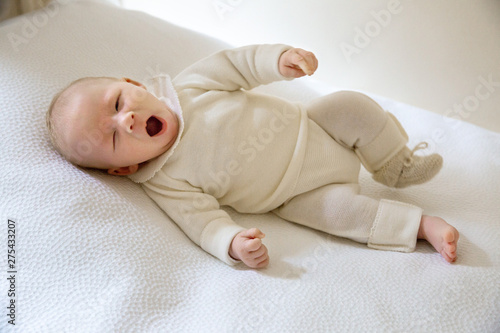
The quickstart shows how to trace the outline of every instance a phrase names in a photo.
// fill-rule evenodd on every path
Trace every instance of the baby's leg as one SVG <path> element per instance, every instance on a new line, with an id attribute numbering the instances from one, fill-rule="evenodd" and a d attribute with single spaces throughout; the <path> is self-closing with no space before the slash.
<path id="1" fill-rule="evenodd" d="M 399 202 L 387 200 L 376 200 L 359 194 L 359 184 L 330 184 L 302 194 L 297 195 L 281 206 L 277 208 L 273 212 L 284 219 L 338 236 L 348 238 L 358 242 L 365 243 L 371 248 L 407 252 L 413 251 L 415 247 L 422 213 L 421 209 L 415 206 Z"/>
<path id="2" fill-rule="evenodd" d="M 359 194 L 359 186 L 355 184 L 330 184 L 294 197 L 284 204 L 273 211 L 277 215 L 286 220 L 334 235 L 351 239 L 358 242 L 365 243 L 373 249 L 409 252 L 414 250 L 417 238 L 427 240 L 449 263 L 456 260 L 456 252 L 459 235 L 457 230 L 440 218 L 422 215 L 422 210 L 415 206 L 401 202 L 386 200 L 376 200 Z"/>
<path id="3" fill-rule="evenodd" d="M 388 114 L 373 100 L 364 94 L 352 91 L 340 91 L 328 95 L 317 98 L 310 103 L 307 107 L 309 118 L 316 122 L 320 126 L 333 138 L 339 143 L 351 149 L 364 146 L 372 142 L 383 131 L 386 126 L 388 119 Z M 406 144 L 407 138 L 404 134 L 393 141 L 398 141 L 394 149 L 402 148 Z"/>
<path id="4" fill-rule="evenodd" d="M 363 94 L 351 91 L 341 91 L 318 98 L 307 107 L 309 118 L 323 128 L 333 139 L 347 147 L 354 150 L 367 170 L 373 174 L 373 178 L 377 181 L 391 187 L 404 187 L 425 182 L 434 177 L 442 166 L 442 158 L 436 154 L 424 157 L 414 156 L 414 151 L 425 146 L 418 145 L 414 150 L 410 150 L 406 145 L 408 141 L 408 137 L 404 129 L 395 117 L 381 108 L 375 101 Z"/>

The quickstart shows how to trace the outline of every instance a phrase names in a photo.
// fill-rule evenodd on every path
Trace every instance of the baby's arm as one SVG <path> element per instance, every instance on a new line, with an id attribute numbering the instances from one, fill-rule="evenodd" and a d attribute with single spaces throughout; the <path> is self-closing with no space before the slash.
<path id="1" fill-rule="evenodd" d="M 257 228 L 254 228 L 242 231 L 237 234 L 232 241 L 229 251 L 229 255 L 236 260 L 240 260 L 249 267 L 254 268 L 265 268 L 269 263 L 269 258 L 267 249 L 265 245 L 263 245 L 261 239 L 266 236 Z"/>
<path id="2" fill-rule="evenodd" d="M 171 178 L 163 174 L 154 178 L 143 184 L 145 192 L 149 195 L 182 230 L 192 241 L 204 250 L 224 262 L 230 265 L 234 265 L 238 262 L 229 255 L 230 246 L 236 235 L 246 229 L 236 224 L 226 212 L 222 210 L 216 198 L 211 195 L 202 192 L 188 183 Z"/>
<path id="3" fill-rule="evenodd" d="M 235 91 L 241 89 L 249 90 L 258 86 L 276 81 L 294 78 L 313 73 L 317 66 L 317 61 L 312 53 L 285 45 L 265 45 L 253 45 L 220 51 L 193 64 L 180 73 L 174 80 L 174 85 L 180 89 L 188 89 L 193 88 L 207 90 Z"/>

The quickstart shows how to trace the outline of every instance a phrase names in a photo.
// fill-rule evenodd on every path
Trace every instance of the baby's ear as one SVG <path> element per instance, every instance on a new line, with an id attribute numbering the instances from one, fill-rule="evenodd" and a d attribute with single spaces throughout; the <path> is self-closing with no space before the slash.
<path id="1" fill-rule="evenodd" d="M 142 88 L 145 89 L 147 88 L 141 83 L 129 78 L 125 78 L 125 77 L 121 79 L 126 82 L 127 82 Z"/>
<path id="2" fill-rule="evenodd" d="M 138 164 L 130 166 L 115 168 L 111 168 L 107 170 L 108 174 L 113 175 L 124 176 L 134 174 L 139 169 L 139 165 Z"/>

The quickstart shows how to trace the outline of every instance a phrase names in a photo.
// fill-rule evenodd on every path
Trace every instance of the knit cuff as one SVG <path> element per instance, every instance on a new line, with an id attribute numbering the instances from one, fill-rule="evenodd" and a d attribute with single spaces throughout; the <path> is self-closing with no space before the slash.
<path id="1" fill-rule="evenodd" d="M 388 112 L 386 112 L 388 118 L 386 124 L 380 134 L 370 143 L 355 150 L 356 153 L 367 170 L 372 173 L 378 170 L 402 149 L 405 147 L 408 141 L 408 137 L 405 131 L 395 116 Z"/>
<path id="2" fill-rule="evenodd" d="M 418 231 L 422 214 L 422 209 L 416 206 L 410 204 L 384 199 L 380 201 L 376 217 L 372 227 L 368 242 L 368 247 L 381 250 L 397 251 L 402 252 L 411 252 L 415 249 Z"/>
<path id="3" fill-rule="evenodd" d="M 234 237 L 240 232 L 245 230 L 244 228 L 234 223 L 232 220 L 223 218 L 210 222 L 204 229 L 201 236 L 200 245 L 204 250 L 224 262 L 230 265 L 234 265 L 240 262 L 230 257 L 229 252 L 229 248 Z"/>
<path id="4" fill-rule="evenodd" d="M 287 45 L 281 44 L 264 44 L 257 46 L 255 59 L 256 63 L 256 68 L 260 76 L 260 80 L 262 84 L 266 84 L 271 83 L 277 81 L 289 81 L 295 78 L 288 78 L 282 75 L 279 70 L 279 60 L 282 54 L 293 47 Z M 273 58 L 276 61 L 272 61 Z"/>

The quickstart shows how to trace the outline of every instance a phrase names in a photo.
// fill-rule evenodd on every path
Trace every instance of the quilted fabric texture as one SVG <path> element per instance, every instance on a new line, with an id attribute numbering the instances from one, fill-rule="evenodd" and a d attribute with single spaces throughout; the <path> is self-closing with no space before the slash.
<path id="1" fill-rule="evenodd" d="M 424 212 L 441 216 L 454 224 L 461 233 L 457 262 L 450 266 L 426 242 L 418 242 L 416 252 L 409 254 L 372 250 L 365 246 L 286 222 L 271 214 L 254 216 L 228 211 L 237 222 L 246 227 L 258 227 L 266 233 L 265 243 L 269 248 L 271 263 L 267 269 L 259 271 L 226 265 L 196 247 L 164 213 L 148 198 L 139 186 L 126 179 L 77 168 L 67 163 L 51 149 L 44 123 L 45 113 L 52 96 L 68 83 L 79 77 L 95 75 L 130 77 L 140 81 L 150 75 L 167 71 L 172 77 L 191 62 L 227 46 L 208 37 L 182 29 L 147 15 L 95 2 L 56 1 L 50 8 L 5 22 L 0 27 L 0 110 L 1 152 L 0 211 L 2 248 L 0 278 L 0 331 L 5 332 L 291 332 L 331 332 L 335 331 L 380 332 L 500 332 L 500 134 L 487 131 L 461 121 L 452 120 L 384 98 L 372 96 L 398 117 L 410 136 L 410 147 L 425 139 L 430 145 L 427 152 L 438 152 L 444 156 L 443 170 L 431 183 L 402 190 L 390 189 L 375 183 L 364 170 L 360 178 L 364 193 L 371 196 L 409 202 L 424 208 Z M 311 80 L 272 84 L 257 90 L 305 101 L 318 94 L 319 90 Z M 16 226 L 15 298 L 7 295 L 12 286 L 7 269 L 7 223 L 10 218 Z M 15 326 L 8 323 L 8 306 L 15 299 Z"/>

